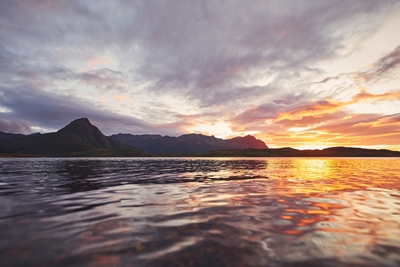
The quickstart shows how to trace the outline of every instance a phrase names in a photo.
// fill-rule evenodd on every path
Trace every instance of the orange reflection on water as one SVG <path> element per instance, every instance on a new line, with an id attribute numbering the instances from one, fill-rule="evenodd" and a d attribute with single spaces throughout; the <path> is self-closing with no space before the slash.
<path id="1" fill-rule="evenodd" d="M 400 246 L 396 240 L 400 240 L 400 199 L 398 179 L 400 161 L 387 160 L 388 165 L 382 164 L 382 160 L 366 159 L 326 159 L 261 159 L 263 168 L 259 168 L 257 164 L 248 164 L 249 168 L 225 169 L 220 172 L 185 173 L 185 179 L 191 179 L 193 175 L 204 177 L 204 182 L 192 182 L 169 185 L 161 185 L 166 194 L 157 194 L 159 187 L 149 186 L 144 191 L 137 192 L 138 199 L 149 197 L 156 206 L 134 207 L 135 212 L 128 208 L 118 208 L 118 213 L 126 217 L 147 215 L 147 222 L 160 231 L 167 231 L 161 239 L 174 240 L 189 234 L 205 238 L 218 236 L 221 241 L 225 237 L 237 236 L 254 244 L 265 243 L 276 257 L 296 261 L 306 260 L 310 257 L 319 258 L 339 258 L 350 259 L 360 257 L 377 257 L 371 253 L 374 249 L 385 255 L 385 246 Z M 135 242 L 134 249 L 130 253 L 139 255 L 148 252 L 152 243 L 149 240 L 147 245 L 143 242 L 139 247 Z M 242 176 L 266 177 L 265 179 L 221 180 L 206 180 L 211 177 L 218 178 Z M 109 196 L 115 198 L 128 199 L 132 190 L 129 185 L 121 187 L 121 194 Z M 180 242 L 170 248 L 179 249 L 184 247 Z M 140 227 L 128 224 L 131 229 L 140 229 Z M 110 223 L 109 227 L 121 227 Z M 206 246 L 211 251 L 217 248 Z M 159 215 L 153 217 L 154 212 Z"/>

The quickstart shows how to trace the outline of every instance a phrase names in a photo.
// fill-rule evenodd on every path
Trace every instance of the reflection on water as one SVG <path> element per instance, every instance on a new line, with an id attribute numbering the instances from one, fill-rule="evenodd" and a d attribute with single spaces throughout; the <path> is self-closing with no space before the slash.
<path id="1" fill-rule="evenodd" d="M 240 266 L 400 266 L 400 159 L 334 159 L 264 158 L 256 159 L 242 158 L 238 159 L 0 159 L 0 266 Z"/>

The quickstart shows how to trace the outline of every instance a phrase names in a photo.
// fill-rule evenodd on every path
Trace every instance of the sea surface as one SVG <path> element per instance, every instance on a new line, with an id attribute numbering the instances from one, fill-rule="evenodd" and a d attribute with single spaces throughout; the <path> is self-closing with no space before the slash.
<path id="1" fill-rule="evenodd" d="M 115 158 L 0 159 L 0 266 L 207 266 L 400 266 L 400 159 L 390 158 L 151 158 Z"/>

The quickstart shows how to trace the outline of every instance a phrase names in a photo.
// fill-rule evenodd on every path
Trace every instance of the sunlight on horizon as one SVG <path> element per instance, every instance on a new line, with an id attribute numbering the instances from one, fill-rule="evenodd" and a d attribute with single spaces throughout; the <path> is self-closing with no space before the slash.
<path id="1" fill-rule="evenodd" d="M 218 122 L 216 123 L 209 123 L 199 124 L 189 129 L 191 131 L 195 133 L 197 133 L 214 136 L 218 138 L 226 138 L 230 136 L 234 135 L 234 133 L 231 129 L 229 125 L 229 124 L 222 122 Z"/>

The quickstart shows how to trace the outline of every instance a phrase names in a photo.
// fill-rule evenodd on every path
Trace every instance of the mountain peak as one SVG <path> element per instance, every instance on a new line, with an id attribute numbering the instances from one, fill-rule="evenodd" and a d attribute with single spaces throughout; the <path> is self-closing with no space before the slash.
<path id="1" fill-rule="evenodd" d="M 90 122 L 88 118 L 84 117 L 85 118 L 79 118 L 72 121 L 67 125 L 74 124 L 84 124 L 93 125 Z"/>
<path id="2" fill-rule="evenodd" d="M 245 135 L 247 136 L 239 137 L 235 137 L 226 141 L 231 142 L 229 143 L 234 144 L 238 147 L 242 149 L 247 148 L 266 149 L 268 149 L 268 146 L 262 141 L 251 135 Z"/>
<path id="3" fill-rule="evenodd" d="M 129 147 L 103 135 L 101 131 L 96 126 L 92 125 L 87 118 L 81 118 L 73 121 L 63 128 L 56 132 L 43 134 L 34 134 L 17 138 L 12 138 L 12 140 L 0 140 L 0 153 L 19 154 L 31 154 L 48 156 L 83 155 L 89 156 L 92 155 L 98 156 L 103 155 L 125 155 L 142 156 L 147 154 L 135 148 L 129 148 Z"/>
<path id="4" fill-rule="evenodd" d="M 97 132 L 97 131 L 101 133 L 99 129 L 91 124 L 89 120 L 86 118 L 80 118 L 71 122 L 66 126 L 59 130 L 58 132 L 67 133 L 71 133 L 75 134 L 80 135 L 84 132 L 90 131 L 91 132 Z"/>
<path id="5" fill-rule="evenodd" d="M 70 123 L 75 122 L 82 122 L 91 124 L 89 120 L 87 119 L 89 118 L 83 117 L 84 118 L 80 118 L 76 119 Z"/>
<path id="6" fill-rule="evenodd" d="M 116 144 L 114 140 L 110 139 L 103 135 L 103 133 L 95 126 L 91 124 L 88 118 L 80 118 L 73 121 L 63 128 L 57 132 L 67 134 L 72 134 L 78 137 L 90 146 L 107 148 L 118 147 L 125 147 L 120 144 Z"/>

